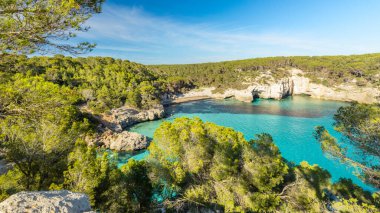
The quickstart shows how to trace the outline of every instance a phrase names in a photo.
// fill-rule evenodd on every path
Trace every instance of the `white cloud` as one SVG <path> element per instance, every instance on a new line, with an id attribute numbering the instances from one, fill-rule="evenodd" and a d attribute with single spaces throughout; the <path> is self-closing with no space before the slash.
<path id="1" fill-rule="evenodd" d="M 112 56 L 117 56 L 144 63 L 182 63 L 214 61 L 262 56 L 287 55 L 304 55 L 337 54 L 346 51 L 359 51 L 367 49 L 356 44 L 342 46 L 340 42 L 335 42 L 320 38 L 317 38 L 312 35 L 295 32 L 293 34 L 269 32 L 265 33 L 255 33 L 254 26 L 243 26 L 225 29 L 228 23 L 223 26 L 216 26 L 210 23 L 199 23 L 195 24 L 183 23 L 167 17 L 158 17 L 145 13 L 142 9 L 136 8 L 130 8 L 106 5 L 102 14 L 94 17 L 87 23 L 91 28 L 90 32 L 78 34 L 80 38 L 96 41 L 99 45 L 93 54 L 105 55 L 103 51 L 116 51 Z"/>

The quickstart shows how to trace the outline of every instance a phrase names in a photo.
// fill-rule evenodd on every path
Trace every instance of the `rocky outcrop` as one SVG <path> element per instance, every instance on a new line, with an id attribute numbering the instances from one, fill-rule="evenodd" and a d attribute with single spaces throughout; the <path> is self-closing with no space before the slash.
<path id="1" fill-rule="evenodd" d="M 47 191 L 25 192 L 20 192 L 13 195 L 4 201 L 0 203 L 0 212 L 5 213 L 25 213 L 29 212 L 38 213 L 52 212 L 73 213 L 78 213 L 87 212 L 91 211 L 91 209 L 88 196 L 82 193 L 75 193 L 65 190 L 59 191 Z"/>
<path id="2" fill-rule="evenodd" d="M 107 130 L 96 138 L 89 141 L 90 144 L 93 145 L 99 146 L 117 151 L 135 151 L 143 149 L 146 149 L 149 145 L 150 141 L 147 137 L 137 133 L 133 132 L 124 131 L 120 132 L 114 132 L 110 130 Z"/>
<path id="3" fill-rule="evenodd" d="M 238 100 L 246 102 L 252 102 L 254 98 L 264 98 L 271 99 L 269 98 L 276 99 L 281 99 L 290 95 L 292 95 L 293 91 L 293 84 L 292 80 L 288 78 L 284 78 L 275 83 L 269 84 L 253 84 L 242 90 L 230 89 L 225 90 L 223 93 L 215 93 L 211 92 L 216 88 L 210 87 L 212 88 L 204 88 L 192 91 L 188 93 L 180 95 L 174 97 L 174 103 L 178 102 L 182 102 L 182 100 L 197 100 L 197 98 L 202 99 L 210 98 L 221 99 L 232 97 L 236 98 Z"/>
<path id="4" fill-rule="evenodd" d="M 88 145 L 92 145 L 106 148 L 111 149 L 117 151 L 135 151 L 145 149 L 149 146 L 150 139 L 140 134 L 126 131 L 127 128 L 133 125 L 141 122 L 150 121 L 162 118 L 165 116 L 164 106 L 158 105 L 148 110 L 139 110 L 124 106 L 119 108 L 112 109 L 109 113 L 105 113 L 101 115 L 96 115 L 89 111 L 84 107 L 81 108 L 81 110 L 91 115 L 93 119 L 96 119 L 99 123 L 96 135 L 86 137 L 86 141 Z"/>
<path id="5" fill-rule="evenodd" d="M 305 94 L 315 98 L 330 100 L 347 101 L 356 101 L 362 103 L 380 103 L 380 90 L 376 88 L 370 87 L 360 87 L 351 82 L 339 85 L 332 87 L 328 87 L 324 85 L 312 83 L 308 78 L 301 76 L 292 76 L 291 78 L 294 84 L 293 95 Z"/>
<path id="6" fill-rule="evenodd" d="M 228 89 L 221 93 L 213 93 L 214 88 L 204 88 L 193 90 L 185 94 L 181 94 L 174 97 L 174 102 L 181 102 L 181 100 L 196 100 L 198 96 L 203 99 L 208 98 L 225 99 L 223 98 L 234 97 L 238 100 L 250 102 L 255 98 L 274 99 L 280 99 L 294 95 L 308 95 L 314 98 L 343 101 L 356 101 L 362 103 L 380 103 L 380 89 L 372 87 L 360 87 L 354 84 L 356 82 L 350 82 L 340 85 L 328 87 L 321 84 L 312 83 L 308 78 L 304 77 L 303 72 L 297 69 L 291 69 L 289 77 L 285 77 L 278 80 L 273 79 L 270 75 L 266 74 L 263 76 L 270 80 L 265 83 L 256 83 L 260 82 L 260 78 L 253 80 L 246 89 L 240 90 L 232 89 Z"/>
<path id="7" fill-rule="evenodd" d="M 285 78 L 281 79 L 275 83 L 267 85 L 261 85 L 255 86 L 252 92 L 253 98 L 258 97 L 266 99 L 278 99 L 276 100 L 282 99 L 293 94 L 293 89 L 294 85 L 292 80 L 289 78 Z"/>
<path id="8" fill-rule="evenodd" d="M 126 107 L 122 107 L 113 109 L 111 110 L 110 115 L 106 116 L 103 118 L 106 122 L 106 126 L 110 129 L 114 131 L 119 132 L 137 123 L 159 119 L 164 117 L 165 115 L 164 107 L 161 105 L 159 105 L 155 107 L 148 110 L 138 110 Z"/>

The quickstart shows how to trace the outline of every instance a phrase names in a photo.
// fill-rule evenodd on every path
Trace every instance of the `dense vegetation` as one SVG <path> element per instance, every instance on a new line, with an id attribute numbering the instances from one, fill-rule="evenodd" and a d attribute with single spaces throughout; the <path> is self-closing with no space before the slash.
<path id="1" fill-rule="evenodd" d="M 362 104 L 354 103 L 349 106 L 339 108 L 334 117 L 335 121 L 335 129 L 342 133 L 346 138 L 350 145 L 356 149 L 357 153 L 349 153 L 346 146 L 342 146 L 342 143 L 339 143 L 337 139 L 331 136 L 327 130 L 322 126 L 316 127 L 315 136 L 320 142 L 322 150 L 332 156 L 361 169 L 362 173 L 360 175 L 363 180 L 379 188 L 380 188 L 380 166 L 379 162 L 380 156 L 380 106 L 375 104 L 371 105 L 367 104 Z"/>
<path id="2" fill-rule="evenodd" d="M 260 77 L 256 79 L 264 83 L 271 79 L 266 76 L 261 76 L 264 74 L 270 74 L 275 80 L 289 75 L 288 68 L 297 68 L 303 70 L 306 77 L 310 78 L 313 82 L 320 83 L 329 86 L 349 82 L 355 79 L 357 86 L 371 85 L 376 87 L 380 86 L 380 54 L 367 54 L 365 55 L 337 56 L 326 56 L 306 57 L 302 56 L 290 57 L 278 57 L 260 58 L 222 62 L 197 64 L 171 65 L 160 65 L 148 66 L 153 70 L 164 75 L 185 77 L 199 87 L 206 87 L 213 86 L 219 91 L 229 88 L 233 88 L 242 89 L 248 86 L 245 83 L 252 82 L 255 78 Z"/>
<path id="3" fill-rule="evenodd" d="M 73 53 L 79 53 L 86 52 L 92 49 L 95 45 L 85 42 L 74 45 L 66 40 L 76 36 L 75 32 L 87 31 L 88 27 L 82 25 L 87 20 L 94 14 L 101 12 L 101 5 L 105 0 L 39 0 L 0 0 L 0 52 L 1 60 L 5 57 L 4 53 L 18 54 L 21 53 L 32 53 L 36 51 L 42 52 L 63 51 Z"/>
<path id="4" fill-rule="evenodd" d="M 376 211 L 376 199 L 348 180 L 343 179 L 332 186 L 329 173 L 316 165 L 309 165 L 306 161 L 297 166 L 287 162 L 282 158 L 278 149 L 274 144 L 270 135 L 266 134 L 259 134 L 255 140 L 246 141 L 241 133 L 235 131 L 230 128 L 221 127 L 211 123 L 204 123 L 199 119 L 178 118 L 172 123 L 165 122 L 155 131 L 153 144 L 149 147 L 150 157 L 147 162 L 151 164 L 153 183 L 167 189 L 170 193 L 166 194 L 169 200 L 165 204 L 170 208 L 177 210 L 221 209 L 230 212 L 272 212 L 276 211 L 299 212 L 318 212 L 333 208 L 337 210 L 350 209 L 360 211 Z M 332 194 L 344 195 L 338 203 L 331 198 Z M 173 194 L 180 195 L 176 200 L 170 200 Z M 352 189 L 351 193 L 345 193 L 347 188 Z"/>
<path id="5" fill-rule="evenodd" d="M 73 191 L 84 192 L 90 196 L 91 203 L 95 209 L 111 212 L 141 212 L 163 207 L 170 211 L 197 211 L 210 209 L 231 212 L 241 211 L 260 212 L 286 211 L 291 212 L 317 212 L 334 209 L 340 211 L 376 212 L 379 204 L 378 194 L 372 195 L 354 184 L 349 180 L 343 179 L 332 185 L 330 181 L 330 174 L 316 165 L 309 165 L 306 161 L 297 166 L 284 160 L 269 134 L 259 134 L 255 140 L 246 141 L 242 134 L 229 128 L 221 127 L 211 123 L 204 123 L 199 119 L 178 118 L 172 123 L 163 123 L 155 132 L 154 141 L 148 149 L 151 153 L 147 161 L 130 161 L 120 169 L 117 169 L 115 160 L 107 155 L 97 156 L 96 150 L 82 142 L 81 137 L 77 137 L 76 144 L 60 158 L 66 163 L 51 161 L 46 165 L 36 168 L 36 175 L 29 177 L 29 183 L 20 165 L 16 164 L 15 168 L 4 175 L 0 176 L 0 192 L 3 199 L 13 193 L 24 190 L 51 189 L 68 189 Z M 49 156 L 49 150 L 41 149 L 42 155 Z M 39 163 L 38 159 L 31 158 L 34 162 Z"/>
<path id="6" fill-rule="evenodd" d="M 317 212 L 332 208 L 343 211 L 376 212 L 379 205 L 378 194 L 372 195 L 354 184 L 349 180 L 343 179 L 336 184 L 331 184 L 329 173 L 316 165 L 310 165 L 306 162 L 294 166 L 283 158 L 269 135 L 265 134 L 258 135 L 254 140 L 246 141 L 242 134 L 230 129 L 203 122 L 198 119 L 179 119 L 172 123 L 165 123 L 155 132 L 154 141 L 149 148 L 151 154 L 147 161 L 130 161 L 122 169 L 117 168 L 115 160 L 106 154 L 102 155 L 93 147 L 88 147 L 83 142 L 85 137 L 95 131 L 94 124 L 78 107 L 85 104 L 95 111 L 101 112 L 126 104 L 137 107 L 150 107 L 158 103 L 162 92 L 174 92 L 191 87 L 191 83 L 181 78 L 163 78 L 142 65 L 120 60 L 96 57 L 84 58 L 58 57 L 34 57 L 29 59 L 24 56 L 14 56 L 1 63 L 0 104 L 0 142 L 2 150 L 2 157 L 14 164 L 14 168 L 0 177 L 0 187 L 1 199 L 5 199 L 10 195 L 23 190 L 42 190 L 67 189 L 88 194 L 95 209 L 112 212 L 145 211 L 163 207 L 172 211 L 218 209 L 225 211 L 266 211 Z M 358 145 L 367 153 L 376 154 L 378 137 L 378 106 L 370 105 L 352 105 L 351 107 L 341 108 L 335 117 L 337 129 L 349 137 L 351 142 L 364 143 Z M 325 129 L 319 129 L 323 150 L 345 150 L 336 146 L 336 140 L 327 140 Z M 363 177 L 367 180 L 378 180 L 378 176 L 368 176 L 365 172 Z M 368 163 L 365 167 L 371 169 L 372 174 L 378 174 L 377 167 L 371 167 Z"/>
<path id="7" fill-rule="evenodd" d="M 286 68 L 293 67 L 302 68 L 311 79 L 325 84 L 346 82 L 355 77 L 359 87 L 368 84 L 379 86 L 379 54 L 354 56 L 318 57 L 279 57 L 193 65 L 145 66 L 127 61 L 101 57 L 73 58 L 64 56 L 28 58 L 18 53 L 61 51 L 75 53 L 90 51 L 95 45 L 84 42 L 75 47 L 65 42 L 79 31 L 86 31 L 87 27 L 81 25 L 92 15 L 100 12 L 102 0 L 81 0 L 65 1 L 35 0 L 31 1 L 15 0 L 0 1 L 0 158 L 14 165 L 7 173 L 0 176 L 0 201 L 19 191 L 34 190 L 53 190 L 66 189 L 87 194 L 94 209 L 104 212 L 145 212 L 163 208 L 169 211 L 186 211 L 219 210 L 231 212 L 318 212 L 328 210 L 347 212 L 379 212 L 380 198 L 378 192 L 372 195 L 345 178 L 332 185 L 329 173 L 316 165 L 310 165 L 306 162 L 296 165 L 286 161 L 268 134 L 261 134 L 248 142 L 240 132 L 196 119 L 180 118 L 171 123 L 164 123 L 159 127 L 149 148 L 151 154 L 146 161 L 129 160 L 126 165 L 116 168 L 116 159 L 84 143 L 86 136 L 95 132 L 95 124 L 80 108 L 87 107 L 95 114 L 125 105 L 138 108 L 149 108 L 161 102 L 163 94 L 177 93 L 196 86 L 214 86 L 221 89 L 229 87 L 240 88 L 242 79 L 248 81 L 269 70 L 276 79 L 288 75 Z M 377 106 L 363 105 L 354 105 L 339 110 L 335 117 L 337 129 L 347 136 L 352 144 L 366 152 L 378 157 L 379 128 L 379 111 Z M 323 150 L 361 167 L 364 171 L 363 178 L 374 184 L 379 180 L 377 165 L 352 160 L 323 127 L 317 127 L 316 137 L 321 141 Z"/>
<path id="8" fill-rule="evenodd" d="M 54 57 L 38 57 L 28 58 L 25 56 L 14 56 L 0 63 L 0 69 L 1 83 L 8 84 L 5 88 L 9 87 L 16 80 L 23 78 L 27 79 L 39 76 L 45 83 L 53 83 L 67 90 L 72 90 L 72 93 L 80 94 L 78 99 L 78 103 L 86 103 L 90 109 L 96 112 L 103 112 L 126 104 L 132 107 L 141 108 L 149 108 L 160 103 L 162 94 L 165 93 L 176 93 L 193 86 L 190 83 L 178 77 L 166 78 L 159 78 L 159 76 L 142 65 L 125 60 L 118 60 L 111 58 L 96 57 L 80 58 L 65 57 L 61 55 L 57 55 Z"/>

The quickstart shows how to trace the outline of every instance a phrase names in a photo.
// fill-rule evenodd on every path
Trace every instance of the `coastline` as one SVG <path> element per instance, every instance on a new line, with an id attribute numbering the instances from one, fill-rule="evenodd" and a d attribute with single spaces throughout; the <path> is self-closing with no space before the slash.
<path id="1" fill-rule="evenodd" d="M 276 80 L 273 79 L 270 83 L 261 84 L 257 81 L 249 83 L 249 86 L 245 89 L 240 89 L 228 88 L 221 92 L 215 92 L 214 94 L 215 87 L 202 87 L 191 90 L 185 93 L 175 95 L 167 99 L 167 103 L 163 102 L 164 105 L 177 104 L 192 101 L 207 99 L 224 99 L 232 97 L 240 101 L 247 102 L 251 102 L 256 98 L 281 100 L 282 99 L 290 96 L 301 95 L 306 95 L 316 99 L 349 102 L 355 102 L 367 104 L 380 104 L 380 88 L 369 85 L 362 87 L 356 86 L 353 82 L 335 86 L 330 86 L 314 83 L 308 78 L 304 76 L 302 71 L 293 69 L 294 70 L 290 70 L 291 76 Z M 301 76 L 296 75 L 301 73 Z"/>
<path id="2" fill-rule="evenodd" d="M 191 97 L 181 97 L 173 99 L 171 102 L 164 104 L 162 105 L 171 105 L 184 103 L 196 101 L 203 100 L 211 99 L 215 99 L 215 98 L 208 96 L 195 96 Z"/>

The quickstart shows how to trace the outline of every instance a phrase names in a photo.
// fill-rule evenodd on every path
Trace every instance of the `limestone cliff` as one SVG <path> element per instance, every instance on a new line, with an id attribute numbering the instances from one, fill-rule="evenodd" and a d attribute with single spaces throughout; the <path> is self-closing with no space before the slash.
<path id="1" fill-rule="evenodd" d="M 275 99 L 280 99 L 294 95 L 308 95 L 314 98 L 343 101 L 356 101 L 362 103 L 380 103 L 380 89 L 378 88 L 369 86 L 365 87 L 360 87 L 355 84 L 355 82 L 348 82 L 344 84 L 330 87 L 320 84 L 313 83 L 309 78 L 305 77 L 302 71 L 297 69 L 292 69 L 288 71 L 290 75 L 279 80 L 274 80 L 274 78 L 267 74 L 254 79 L 250 82 L 241 82 L 245 84 L 249 84 L 247 88 L 242 90 L 230 89 L 225 90 L 223 93 L 213 93 L 214 88 L 202 88 L 194 90 L 184 94 L 180 94 L 174 97 L 173 98 L 175 102 L 181 102 L 181 100 L 189 100 L 194 99 L 197 97 L 206 97 L 220 99 L 231 97 L 235 97 L 237 99 L 242 101 L 251 102 L 254 98 Z M 263 83 L 260 83 L 264 77 L 268 80 Z"/>
<path id="2" fill-rule="evenodd" d="M 293 95 L 305 94 L 315 98 L 331 100 L 346 101 L 356 101 L 362 103 L 380 103 L 380 89 L 373 87 L 360 87 L 356 85 L 355 86 L 355 82 L 350 82 L 343 84 L 335 86 L 328 87 L 324 85 L 313 83 L 308 78 L 301 76 L 292 76 L 291 78 L 293 82 Z"/>

